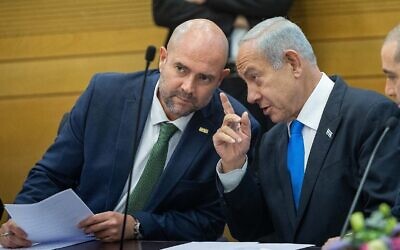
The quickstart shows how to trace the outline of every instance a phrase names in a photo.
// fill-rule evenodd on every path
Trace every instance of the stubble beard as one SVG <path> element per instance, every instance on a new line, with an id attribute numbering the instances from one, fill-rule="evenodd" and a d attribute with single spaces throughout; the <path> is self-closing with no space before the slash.
<path id="1" fill-rule="evenodd" d="M 200 108 L 195 105 L 196 99 L 190 94 L 185 93 L 182 91 L 175 91 L 171 93 L 167 96 L 166 94 L 165 96 L 163 92 L 160 88 L 160 95 L 168 110 L 170 112 L 175 115 L 175 116 L 180 117 L 186 116 L 195 111 L 200 110 L 198 109 Z M 186 102 L 186 106 L 181 106 L 182 107 L 187 107 L 190 103 L 190 108 L 189 106 L 187 110 L 185 110 L 178 108 L 180 105 L 178 105 L 174 102 L 174 98 L 182 98 L 189 101 L 190 102 Z"/>

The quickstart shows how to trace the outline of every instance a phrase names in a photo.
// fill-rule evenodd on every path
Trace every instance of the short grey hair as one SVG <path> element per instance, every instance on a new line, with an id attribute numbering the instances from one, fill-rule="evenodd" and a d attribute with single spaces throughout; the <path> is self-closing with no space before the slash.
<path id="1" fill-rule="evenodd" d="M 385 44 L 389 42 L 393 42 L 393 41 L 397 42 L 397 47 L 395 52 L 394 57 L 395 62 L 400 63 L 400 24 L 399 24 L 391 30 L 386 37 L 384 41 L 384 45 Z"/>
<path id="2" fill-rule="evenodd" d="M 283 17 L 275 17 L 273 18 L 267 19 L 261 22 L 251 29 L 241 40 L 241 44 L 247 41 L 255 40 L 261 53 L 263 53 L 268 61 L 276 71 L 283 66 L 284 60 L 284 51 L 291 49 L 294 50 L 311 63 L 311 64 L 316 65 L 317 61 L 311 45 L 300 28 L 294 23 Z"/>

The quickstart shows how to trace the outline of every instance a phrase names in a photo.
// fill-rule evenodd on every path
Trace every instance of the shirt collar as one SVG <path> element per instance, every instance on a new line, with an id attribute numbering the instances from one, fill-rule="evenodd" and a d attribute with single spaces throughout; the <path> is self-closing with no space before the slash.
<path id="1" fill-rule="evenodd" d="M 334 86 L 334 82 L 323 72 L 322 75 L 317 85 L 309 97 L 298 115 L 297 120 L 306 126 L 316 131 L 318 128 L 324 110 L 328 100 L 331 92 Z M 289 131 L 291 121 L 288 125 L 288 129 Z"/>
<path id="2" fill-rule="evenodd" d="M 170 121 L 167 116 L 157 96 L 158 89 L 159 85 L 159 81 L 158 81 L 154 90 L 152 103 L 150 113 L 150 124 L 153 126 L 157 125 L 163 122 L 169 122 L 175 125 L 179 130 L 179 131 L 183 132 L 185 128 L 194 114 L 193 112 L 186 116 L 181 117 L 173 121 Z"/>

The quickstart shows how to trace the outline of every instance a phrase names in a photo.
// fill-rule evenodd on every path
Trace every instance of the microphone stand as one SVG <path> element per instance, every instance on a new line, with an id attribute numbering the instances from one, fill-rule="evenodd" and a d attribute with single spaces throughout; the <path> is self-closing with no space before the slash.
<path id="1" fill-rule="evenodd" d="M 138 117 L 136 129 L 135 134 L 137 138 L 139 123 L 140 125 L 140 121 L 142 106 L 142 102 L 145 84 L 146 82 L 148 69 L 151 62 L 154 60 L 156 48 L 151 45 L 147 47 L 145 58 L 146 62 L 146 68 L 145 66 L 144 76 L 141 88 L 140 96 L 138 107 Z M 130 193 L 132 178 L 132 171 L 130 171 L 129 174 L 128 179 L 128 183 L 126 201 L 124 211 L 124 215 L 122 227 L 122 231 L 120 239 L 120 250 L 123 250 L 124 240 L 125 231 L 127 216 L 127 212 L 128 210 Z M 138 141 L 135 137 L 134 140 L 134 148 L 136 149 L 138 145 Z"/>
<path id="2" fill-rule="evenodd" d="M 351 205 L 351 207 L 347 215 L 347 217 L 341 231 L 340 237 L 342 240 L 344 236 L 350 220 L 351 216 L 354 211 L 355 207 L 360 195 L 369 171 L 376 153 L 383 139 L 389 130 L 393 128 L 396 124 L 398 120 L 397 119 L 396 117 L 390 117 L 387 121 L 385 127 L 385 128 L 381 135 L 372 152 L 370 157 L 358 188 L 355 196 Z"/>
<path id="3" fill-rule="evenodd" d="M 4 210 L 4 206 L 2 201 L 0 197 L 0 220 L 1 220 Z"/>

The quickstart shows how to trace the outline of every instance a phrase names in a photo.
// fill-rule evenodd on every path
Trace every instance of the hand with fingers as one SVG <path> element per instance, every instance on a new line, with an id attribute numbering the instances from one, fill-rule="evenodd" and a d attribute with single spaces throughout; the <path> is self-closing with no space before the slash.
<path id="1" fill-rule="evenodd" d="M 8 248 L 13 248 L 28 247 L 32 245 L 32 242 L 27 239 L 27 235 L 21 228 L 16 225 L 14 221 L 10 220 L 7 221 L 7 222 L 3 224 L 0 228 L 0 243 L 3 247 Z"/>
<path id="2" fill-rule="evenodd" d="M 79 228 L 83 229 L 86 234 L 92 234 L 98 239 L 104 242 L 112 242 L 119 241 L 121 237 L 122 231 L 123 219 L 124 215 L 121 213 L 109 211 L 97 214 L 96 214 L 80 222 L 78 225 Z M 135 220 L 132 216 L 128 215 L 127 218 L 125 232 L 125 239 L 132 239 L 134 235 L 134 231 Z"/>
<path id="3" fill-rule="evenodd" d="M 241 117 L 234 113 L 234 110 L 227 97 L 223 92 L 220 96 L 225 114 L 222 126 L 217 131 L 214 135 L 213 138 L 214 147 L 221 158 L 221 165 L 222 171 L 226 173 L 235 169 L 241 168 L 246 160 L 246 154 L 250 147 L 251 135 L 251 125 L 248 113 L 244 112 Z"/>

